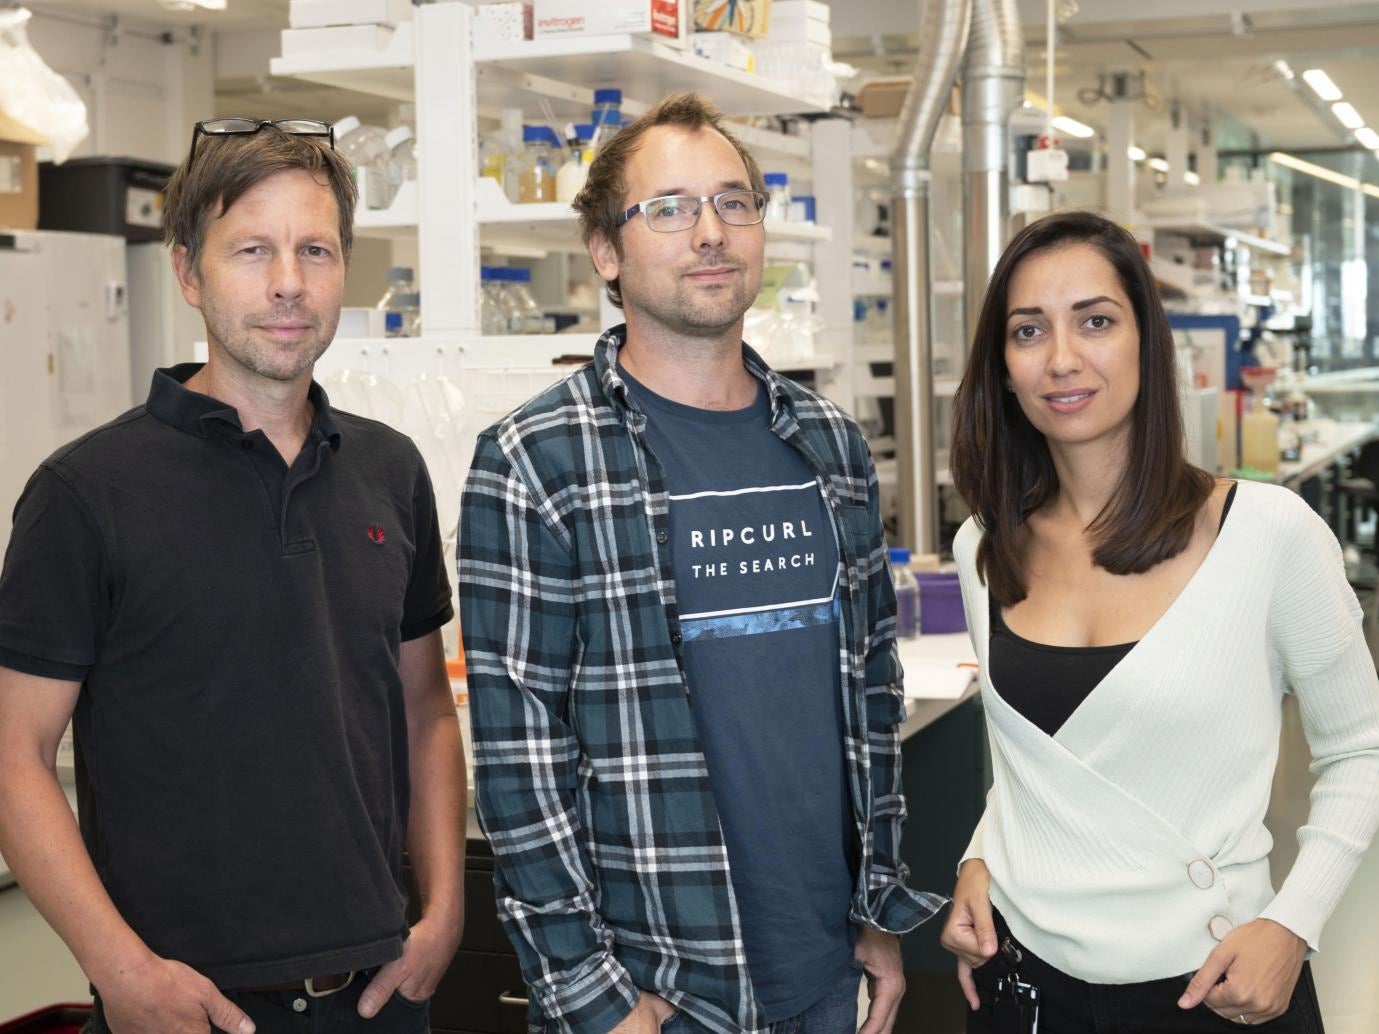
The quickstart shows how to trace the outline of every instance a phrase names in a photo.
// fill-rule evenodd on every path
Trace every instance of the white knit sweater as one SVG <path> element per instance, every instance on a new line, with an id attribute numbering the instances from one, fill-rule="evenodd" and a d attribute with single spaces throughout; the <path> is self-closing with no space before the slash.
<path id="1" fill-rule="evenodd" d="M 1346 580 L 1340 549 L 1328 527 L 1293 492 L 1273 486 L 1242 482 L 1217 542 L 1169 610 L 1090 695 L 1053 738 L 1012 709 L 989 679 L 989 597 L 974 565 L 981 529 L 973 519 L 964 524 L 954 542 L 968 624 L 979 665 L 993 760 L 994 786 L 966 858 L 982 857 L 992 874 L 992 899 L 1019 941 L 1066 974 L 1096 983 L 1129 983 L 1191 973 L 1231 928 L 1262 916 L 1277 921 L 1317 948 L 1321 930 L 1352 877 L 1379 823 L 1379 680 L 1361 629 L 1361 610 Z M 1263 824 L 1279 748 L 1282 693 L 1296 693 L 1317 777 L 1296 863 L 1276 895 L 1267 864 L 1272 841 Z"/>

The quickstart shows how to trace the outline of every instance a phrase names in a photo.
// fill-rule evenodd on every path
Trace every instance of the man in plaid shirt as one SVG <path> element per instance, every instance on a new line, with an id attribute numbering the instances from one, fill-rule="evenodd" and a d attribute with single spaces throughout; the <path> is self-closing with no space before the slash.
<path id="1" fill-rule="evenodd" d="M 905 713 L 894 636 L 894 605 L 872 461 L 859 428 L 833 404 L 771 371 L 742 340 L 743 318 L 761 286 L 766 198 L 759 168 L 705 100 L 691 93 L 666 99 L 604 145 L 576 202 L 592 261 L 627 320 L 601 336 L 594 361 L 481 435 L 461 508 L 459 576 L 481 823 L 495 853 L 497 905 L 528 982 L 532 1034 L 842 1034 L 856 1030 L 859 981 L 865 972 L 872 1000 L 862 1034 L 891 1034 L 904 984 L 898 936 L 932 916 L 945 899 L 907 889 L 898 850 L 903 819 L 898 728 Z"/>

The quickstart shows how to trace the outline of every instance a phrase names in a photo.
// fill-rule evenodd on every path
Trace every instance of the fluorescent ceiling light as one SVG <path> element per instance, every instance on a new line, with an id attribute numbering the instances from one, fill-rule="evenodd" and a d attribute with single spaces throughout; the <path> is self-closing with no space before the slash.
<path id="1" fill-rule="evenodd" d="M 1303 72 L 1303 78 L 1314 91 L 1323 101 L 1332 102 L 1341 100 L 1343 93 L 1322 69 L 1310 69 Z"/>
<path id="2" fill-rule="evenodd" d="M 1194 171 L 1189 170 L 1184 175 L 1184 182 L 1191 186 L 1199 186 L 1201 182 L 1199 174 Z"/>
<path id="3" fill-rule="evenodd" d="M 1072 136 L 1079 138 L 1089 138 L 1095 135 L 1095 130 L 1091 127 L 1084 124 L 1067 116 L 1057 116 L 1052 119 L 1052 126 Z"/>
<path id="4" fill-rule="evenodd" d="M 1279 165 L 1349 189 L 1360 189 L 1362 185 L 1357 179 L 1281 152 L 1272 152 L 1269 156 L 1270 160 Z"/>
<path id="5" fill-rule="evenodd" d="M 1332 105 L 1332 111 L 1340 122 L 1348 129 L 1357 130 L 1365 125 L 1364 121 L 1353 106 L 1347 102 L 1339 102 Z"/>
<path id="6" fill-rule="evenodd" d="M 1167 173 L 1170 168 L 1169 164 L 1164 158 L 1150 158 L 1147 163 L 1149 167 L 1157 171 Z"/>
<path id="7" fill-rule="evenodd" d="M 226 0 L 159 0 L 161 6 L 166 10 L 180 12 L 189 12 L 198 10 L 223 11 L 227 8 Z"/>
<path id="8" fill-rule="evenodd" d="M 1142 148 L 1132 145 L 1127 148 L 1127 156 L 1133 161 L 1137 162 L 1144 161 L 1148 154 Z"/>
<path id="9" fill-rule="evenodd" d="M 1286 81 L 1295 79 L 1295 73 L 1284 59 L 1279 59 L 1274 62 L 1274 67 Z"/>
<path id="10" fill-rule="evenodd" d="M 1367 127 L 1363 127 L 1356 130 L 1355 135 L 1358 142 L 1364 147 L 1372 150 L 1379 149 L 1379 134 L 1374 129 Z"/>

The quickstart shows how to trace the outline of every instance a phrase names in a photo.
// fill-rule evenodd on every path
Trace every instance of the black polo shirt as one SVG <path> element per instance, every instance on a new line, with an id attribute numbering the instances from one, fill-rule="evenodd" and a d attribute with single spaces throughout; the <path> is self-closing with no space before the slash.
<path id="1" fill-rule="evenodd" d="M 224 988 L 250 987 L 381 964 L 399 956 L 407 928 L 400 870 L 410 795 L 404 697 L 398 666 L 400 643 L 437 629 L 453 615 L 434 499 L 421 457 L 409 438 L 373 421 L 330 410 L 325 394 L 313 384 L 314 426 L 290 470 L 262 431 L 244 434 L 234 409 L 182 386 L 199 367 L 191 364 L 156 373 L 147 403 L 61 449 L 39 467 L 20 498 L 0 583 L 0 666 L 83 683 L 75 713 L 79 810 L 85 844 L 118 911 L 157 954 L 188 963 Z"/>

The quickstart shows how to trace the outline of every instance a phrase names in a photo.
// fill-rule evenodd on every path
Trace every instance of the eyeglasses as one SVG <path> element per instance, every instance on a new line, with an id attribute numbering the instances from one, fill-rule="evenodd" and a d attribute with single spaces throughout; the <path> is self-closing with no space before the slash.
<path id="1" fill-rule="evenodd" d="M 334 132 L 332 126 L 320 120 L 296 118 L 269 120 L 235 117 L 206 120 L 196 123 L 186 164 L 189 168 L 195 156 L 197 142 L 200 136 L 243 135 L 252 135 L 266 126 L 271 126 L 287 134 L 305 136 L 329 137 L 330 148 L 334 149 Z"/>
<path id="2" fill-rule="evenodd" d="M 658 232 L 674 232 L 689 229 L 697 224 L 705 202 L 711 202 L 719 219 L 729 226 L 747 226 L 760 224 L 765 217 L 767 195 L 759 191 L 738 189 L 708 196 L 671 195 L 644 200 L 621 213 L 617 225 L 621 227 L 641 211 L 650 230 Z"/>

